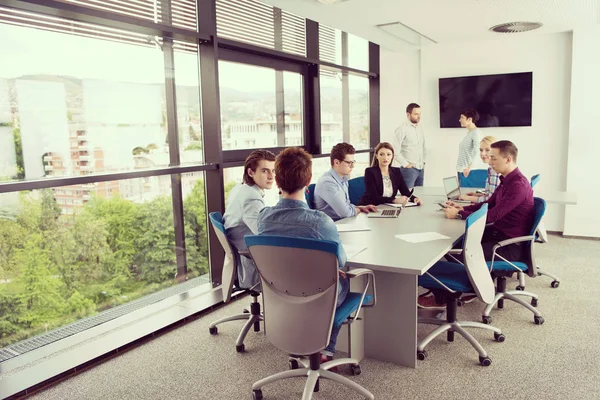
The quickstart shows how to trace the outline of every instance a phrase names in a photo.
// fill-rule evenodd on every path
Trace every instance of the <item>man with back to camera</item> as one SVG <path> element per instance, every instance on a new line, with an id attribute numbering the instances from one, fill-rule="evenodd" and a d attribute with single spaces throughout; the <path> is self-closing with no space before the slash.
<path id="1" fill-rule="evenodd" d="M 335 221 L 343 218 L 352 217 L 361 212 L 369 213 L 378 211 L 375 205 L 355 206 L 350 202 L 348 188 L 348 179 L 354 167 L 355 163 L 354 158 L 355 150 L 353 146 L 347 143 L 338 143 L 332 149 L 330 155 L 331 169 L 322 175 L 315 186 L 314 196 L 315 208 L 320 211 L 322 211 Z"/>
<path id="2" fill-rule="evenodd" d="M 534 197 L 530 182 L 520 171 L 517 164 L 518 149 L 511 141 L 503 140 L 491 144 L 490 166 L 500 175 L 500 184 L 488 201 L 463 207 L 453 202 L 447 202 L 450 207 L 443 209 L 447 218 L 465 219 L 473 212 L 477 210 L 484 204 L 488 204 L 487 224 L 494 224 L 486 226 L 482 239 L 482 245 L 485 257 L 488 261 L 492 259 L 494 245 L 503 240 L 528 235 L 531 229 L 534 218 Z M 497 253 L 509 260 L 520 260 L 523 255 L 523 247 L 519 244 L 506 246 L 498 249 Z"/>
<path id="3" fill-rule="evenodd" d="M 421 109 L 419 105 L 415 103 L 410 103 L 406 109 L 407 120 L 401 126 L 396 129 L 392 142 L 393 147 L 396 151 L 396 156 L 393 165 L 401 168 L 403 177 L 408 187 L 423 186 L 424 176 L 424 170 L 426 159 L 425 136 L 422 128 L 419 124 L 421 115 Z"/>
<path id="4" fill-rule="evenodd" d="M 245 235 L 258 234 L 257 221 L 259 211 L 265 207 L 264 198 L 264 191 L 271 189 L 274 181 L 275 155 L 267 150 L 254 150 L 246 159 L 244 165 L 243 182 L 235 186 L 231 191 L 228 197 L 225 213 L 223 217 L 227 236 L 237 251 L 247 250 L 244 239 Z M 250 288 L 259 283 L 259 276 L 255 265 L 252 259 L 247 257 L 240 257 L 236 254 L 241 268 L 238 268 L 238 285 L 242 288 Z"/>

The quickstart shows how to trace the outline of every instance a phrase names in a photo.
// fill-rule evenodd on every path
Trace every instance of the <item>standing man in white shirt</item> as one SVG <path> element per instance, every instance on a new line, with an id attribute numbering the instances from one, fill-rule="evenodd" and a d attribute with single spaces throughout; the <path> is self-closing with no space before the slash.
<path id="1" fill-rule="evenodd" d="M 421 109 L 419 105 L 415 103 L 410 103 L 406 109 L 407 121 L 397 128 L 394 134 L 393 143 L 395 154 L 393 165 L 401 168 L 403 177 L 408 187 L 423 186 L 426 157 L 425 139 L 423 129 L 419 124 L 421 115 Z"/>
<path id="2" fill-rule="evenodd" d="M 243 181 L 232 189 L 228 197 L 225 213 L 223 217 L 227 236 L 237 252 L 247 250 L 244 239 L 244 235 L 254 235 L 258 234 L 257 221 L 259 211 L 265 207 L 264 199 L 265 191 L 272 188 L 275 176 L 274 170 L 275 160 L 275 155 L 267 150 L 255 150 L 246 158 L 244 166 Z M 259 281 L 258 273 L 252 259 L 245 257 L 240 257 L 237 253 L 239 267 L 237 273 L 239 287 L 246 289 L 256 285 Z"/>

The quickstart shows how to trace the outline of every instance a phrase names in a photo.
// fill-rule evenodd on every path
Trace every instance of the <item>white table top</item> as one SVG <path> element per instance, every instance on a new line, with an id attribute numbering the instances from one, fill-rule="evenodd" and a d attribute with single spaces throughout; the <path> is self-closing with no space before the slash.
<path id="1" fill-rule="evenodd" d="M 362 224 L 372 229 L 368 231 L 346 232 L 340 232 L 341 243 L 366 246 L 367 248 L 347 261 L 347 266 L 355 268 L 364 267 L 376 270 L 394 272 L 415 275 L 421 275 L 426 271 L 450 249 L 455 241 L 463 235 L 465 226 L 464 221 L 447 219 L 434 202 L 438 197 L 422 196 L 423 205 L 404 209 L 398 218 L 370 218 L 364 213 L 352 218 L 348 218 L 338 221 L 337 224 Z M 395 237 L 396 234 L 435 232 L 451 238 L 418 243 L 411 243 Z"/>
<path id="2" fill-rule="evenodd" d="M 571 192 L 555 191 L 549 191 L 547 190 L 534 188 L 534 196 L 542 198 L 548 203 L 571 205 L 577 205 L 577 195 Z M 424 196 L 439 196 L 442 200 L 445 196 L 445 192 L 443 187 L 431 187 L 428 186 L 424 187 L 415 187 L 415 194 L 417 197 Z M 461 193 L 473 192 L 479 188 L 460 187 Z"/>

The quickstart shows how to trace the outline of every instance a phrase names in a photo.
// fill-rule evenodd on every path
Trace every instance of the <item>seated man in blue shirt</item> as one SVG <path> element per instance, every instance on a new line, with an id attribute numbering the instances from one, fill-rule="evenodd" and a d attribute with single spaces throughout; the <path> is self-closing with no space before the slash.
<path id="1" fill-rule="evenodd" d="M 272 152 L 265 150 L 255 150 L 246 158 L 244 166 L 243 182 L 235 186 L 231 191 L 228 197 L 225 213 L 223 217 L 227 236 L 230 241 L 237 251 L 247 250 L 244 240 L 245 235 L 257 234 L 257 219 L 259 211 L 265 207 L 264 198 L 264 190 L 271 189 L 274 182 L 274 172 L 275 156 Z M 238 256 L 238 285 L 242 288 L 251 288 L 260 281 L 256 267 L 252 259 Z"/>
<path id="2" fill-rule="evenodd" d="M 327 215 L 320 211 L 310 209 L 305 201 L 305 189 L 310 183 L 312 176 L 312 156 L 300 148 L 292 147 L 284 150 L 278 155 L 275 164 L 275 178 L 278 186 L 282 192 L 282 199 L 274 207 L 267 207 L 260 211 L 258 218 L 258 234 L 276 235 L 333 241 L 339 243 L 338 263 L 340 269 L 344 267 L 347 258 L 335 225 Z M 340 270 L 337 305 L 339 307 L 346 298 L 349 288 L 349 284 L 344 272 Z M 335 350 L 336 339 L 339 332 L 339 327 L 334 327 L 331 332 L 330 343 L 323 352 L 323 362 L 332 357 Z"/>
<path id="3" fill-rule="evenodd" d="M 327 214 L 335 221 L 343 218 L 352 217 L 361 212 L 376 212 L 377 208 L 373 205 L 358 206 L 354 206 L 350 201 L 348 190 L 348 179 L 354 167 L 355 163 L 354 158 L 355 150 L 353 146 L 347 143 L 339 143 L 332 148 L 330 155 L 331 165 L 331 169 L 321 176 L 315 187 L 314 196 L 315 208 Z"/>

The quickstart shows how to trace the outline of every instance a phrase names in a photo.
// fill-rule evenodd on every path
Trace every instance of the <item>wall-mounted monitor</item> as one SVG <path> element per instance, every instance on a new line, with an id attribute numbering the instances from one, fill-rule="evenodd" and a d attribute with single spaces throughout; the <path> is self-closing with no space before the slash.
<path id="1" fill-rule="evenodd" d="M 440 128 L 453 128 L 460 127 L 459 119 L 461 111 L 468 108 L 472 108 L 478 111 L 480 118 L 476 125 L 480 127 L 504 127 L 531 126 L 532 118 L 532 72 L 445 78 L 439 78 Z"/>

